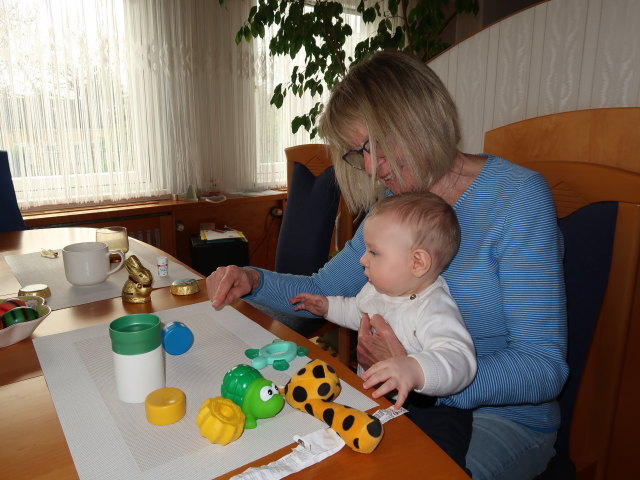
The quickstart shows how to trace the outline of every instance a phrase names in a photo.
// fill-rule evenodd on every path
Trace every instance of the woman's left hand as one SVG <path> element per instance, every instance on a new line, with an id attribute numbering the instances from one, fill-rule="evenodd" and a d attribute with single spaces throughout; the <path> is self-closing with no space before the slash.
<path id="1" fill-rule="evenodd" d="M 376 363 L 397 356 L 406 356 L 406 350 L 398 339 L 392 329 L 386 322 L 382 316 L 376 314 L 370 319 L 366 313 L 361 320 L 360 327 L 358 333 L 357 358 L 359 364 L 366 370 Z"/>

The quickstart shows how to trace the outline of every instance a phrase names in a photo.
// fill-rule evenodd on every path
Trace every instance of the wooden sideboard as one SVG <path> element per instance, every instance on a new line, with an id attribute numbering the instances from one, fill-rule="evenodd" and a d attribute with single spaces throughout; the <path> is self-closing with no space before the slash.
<path id="1" fill-rule="evenodd" d="M 230 196 L 222 203 L 212 203 L 205 201 L 190 202 L 169 200 L 149 201 L 96 207 L 54 210 L 43 212 L 23 212 L 24 221 L 29 229 L 76 226 L 95 227 L 118 225 L 127 227 L 130 235 L 155 246 L 167 252 L 187 264 L 191 266 L 191 250 L 190 237 L 199 233 L 200 223 L 213 222 L 219 227 L 226 226 L 242 231 L 248 240 L 250 261 L 251 265 L 273 270 L 275 261 L 275 252 L 282 218 L 271 214 L 274 209 L 282 211 L 288 194 L 284 191 L 268 195 L 256 196 Z"/>

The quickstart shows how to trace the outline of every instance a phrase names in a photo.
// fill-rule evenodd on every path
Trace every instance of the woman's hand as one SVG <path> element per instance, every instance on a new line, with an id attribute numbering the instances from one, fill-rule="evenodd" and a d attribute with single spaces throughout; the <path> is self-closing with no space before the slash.
<path id="1" fill-rule="evenodd" d="M 359 364 L 366 370 L 376 363 L 397 356 L 406 356 L 406 351 L 391 328 L 380 315 L 375 315 L 370 319 L 366 313 L 361 320 L 360 327 L 358 333 L 357 358 Z"/>
<path id="2" fill-rule="evenodd" d="M 394 409 L 398 410 L 403 404 L 412 390 L 417 389 L 422 389 L 425 381 L 423 372 L 418 362 L 413 357 L 406 356 L 398 356 L 377 363 L 363 373 L 362 377 L 365 381 L 363 385 L 365 389 L 373 388 L 377 385 L 381 384 L 372 394 L 372 398 L 378 398 L 397 389 L 397 397 L 394 405 Z"/>
<path id="3" fill-rule="evenodd" d="M 239 298 L 251 292 L 260 285 L 260 275 L 258 271 L 251 268 L 241 268 L 234 265 L 217 268 L 206 280 L 206 287 L 209 298 L 214 308 L 230 304 Z"/>
<path id="4" fill-rule="evenodd" d="M 293 311 L 306 310 L 317 316 L 324 317 L 328 312 L 329 303 L 327 297 L 308 293 L 301 293 L 289 299 L 290 303 L 294 305 Z"/>

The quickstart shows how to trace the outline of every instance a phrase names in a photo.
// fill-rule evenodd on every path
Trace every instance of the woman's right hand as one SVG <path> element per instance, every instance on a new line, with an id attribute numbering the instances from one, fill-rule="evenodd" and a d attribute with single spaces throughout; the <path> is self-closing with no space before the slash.
<path id="1" fill-rule="evenodd" d="M 260 285 L 260 275 L 257 270 L 250 268 L 241 268 L 234 265 L 219 267 L 213 272 L 209 276 L 206 280 L 206 285 L 208 296 L 214 308 L 228 305 L 243 296 L 250 293 Z"/>

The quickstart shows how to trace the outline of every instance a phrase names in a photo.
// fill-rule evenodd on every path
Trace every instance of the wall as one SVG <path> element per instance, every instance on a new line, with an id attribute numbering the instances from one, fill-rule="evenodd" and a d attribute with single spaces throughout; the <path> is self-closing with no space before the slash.
<path id="1" fill-rule="evenodd" d="M 595 108 L 640 106 L 640 2 L 636 0 L 551 0 L 526 9 L 491 26 L 449 49 L 430 61 L 430 65 L 445 83 L 457 103 L 463 132 L 461 150 L 472 153 L 482 152 L 485 131 L 514 122 L 543 115 L 568 111 Z"/>

